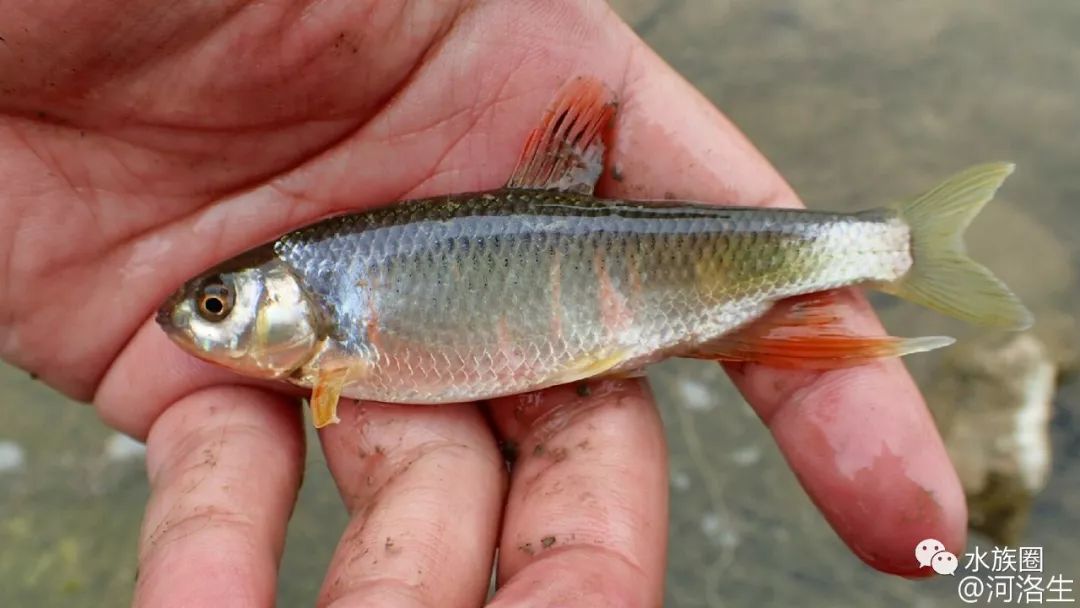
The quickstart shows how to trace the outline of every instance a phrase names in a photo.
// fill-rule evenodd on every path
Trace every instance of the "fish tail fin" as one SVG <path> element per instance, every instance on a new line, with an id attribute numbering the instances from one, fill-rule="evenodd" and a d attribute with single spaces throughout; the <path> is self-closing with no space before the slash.
<path id="1" fill-rule="evenodd" d="M 1014 169 L 1014 164 L 1001 162 L 975 166 L 958 173 L 927 192 L 913 199 L 901 202 L 892 207 L 909 226 L 913 264 L 910 270 L 897 281 L 881 286 L 881 290 L 965 321 L 980 325 L 1018 330 L 1030 327 L 1034 317 L 1009 288 L 986 268 L 967 256 L 962 239 L 964 231 Z"/>

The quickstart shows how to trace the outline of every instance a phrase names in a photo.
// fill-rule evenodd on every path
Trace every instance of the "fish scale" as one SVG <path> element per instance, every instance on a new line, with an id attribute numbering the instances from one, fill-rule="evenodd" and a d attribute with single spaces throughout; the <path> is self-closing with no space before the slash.
<path id="1" fill-rule="evenodd" d="M 881 236 L 896 231 L 898 244 L 906 243 L 903 226 L 894 217 L 882 216 L 867 220 L 839 214 L 681 204 L 649 205 L 536 190 L 432 198 L 365 214 L 332 219 L 280 239 L 273 250 L 341 322 L 336 328 L 334 349 L 337 357 L 377 361 L 363 384 L 345 393 L 359 398 L 422 403 L 485 398 L 541 386 L 569 363 L 598 352 L 621 350 L 624 360 L 612 372 L 639 366 L 657 358 L 689 351 L 728 332 L 763 312 L 761 304 L 796 294 L 864 280 L 893 280 L 903 273 L 906 249 L 881 249 Z"/>

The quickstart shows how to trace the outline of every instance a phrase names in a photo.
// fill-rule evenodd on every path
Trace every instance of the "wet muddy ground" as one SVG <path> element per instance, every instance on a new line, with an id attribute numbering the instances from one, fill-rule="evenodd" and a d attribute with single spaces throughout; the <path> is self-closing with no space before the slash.
<path id="1" fill-rule="evenodd" d="M 1080 5 L 1066 0 L 1025 3 L 1002 0 L 911 0 L 901 3 L 869 3 L 858 0 L 618 0 L 615 5 L 648 42 L 740 125 L 812 206 L 853 210 L 911 194 L 957 169 L 980 161 L 1008 159 L 1019 165 L 999 199 L 972 227 L 969 249 L 1021 293 L 1040 321 L 1034 331 L 1054 365 L 1076 366 L 1077 320 L 1080 207 L 1080 44 Z M 848 552 L 808 500 L 754 415 L 714 365 L 671 361 L 651 372 L 670 438 L 672 499 L 667 604 L 673 606 L 803 605 L 957 606 L 956 579 L 909 581 L 875 573 Z M 135 573 L 136 534 L 147 491 L 140 446 L 105 429 L 89 408 L 72 405 L 14 369 L 0 370 L 0 605 L 123 605 L 128 600 Z M 1018 544 L 1044 546 L 1044 570 L 1080 580 L 1080 547 L 1066 531 L 1080 529 L 1080 384 L 1075 373 L 1061 378 L 1050 413 L 1051 463 L 1045 490 L 1034 498 Z M 305 482 L 288 540 L 279 595 L 282 606 L 311 604 L 344 521 L 344 514 L 317 447 L 310 448 Z M 885 297 L 874 297 L 888 327 L 897 335 L 950 335 L 972 338 L 978 330 Z M 914 357 L 908 362 L 933 403 L 939 382 L 930 376 L 943 354 Z M 976 535 L 971 541 L 989 549 L 993 541 Z"/>

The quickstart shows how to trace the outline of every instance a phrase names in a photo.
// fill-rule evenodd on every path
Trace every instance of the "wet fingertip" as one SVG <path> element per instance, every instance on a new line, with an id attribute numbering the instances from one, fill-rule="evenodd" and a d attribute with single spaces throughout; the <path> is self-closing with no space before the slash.
<path id="1" fill-rule="evenodd" d="M 827 462 L 819 465 L 812 474 L 800 474 L 799 479 L 828 522 L 853 553 L 870 566 L 883 572 L 910 577 L 921 577 L 934 573 L 930 569 L 919 564 L 915 551 L 919 543 L 929 538 L 936 539 L 948 550 L 957 555 L 963 555 L 966 539 L 966 505 L 962 491 L 948 464 L 937 476 L 913 475 L 911 469 L 920 467 L 920 463 L 886 451 L 871 466 L 861 469 L 851 476 Z"/>
<path id="2" fill-rule="evenodd" d="M 784 397 L 767 420 L 778 445 L 807 493 L 839 536 L 858 557 L 876 570 L 904 576 L 920 577 L 927 572 L 915 557 L 915 545 L 927 538 L 939 539 L 947 549 L 962 555 L 966 538 L 967 509 L 963 490 L 935 426 L 913 383 L 898 364 L 885 364 L 861 369 L 829 372 L 807 383 L 790 384 L 790 379 L 772 390 Z"/>

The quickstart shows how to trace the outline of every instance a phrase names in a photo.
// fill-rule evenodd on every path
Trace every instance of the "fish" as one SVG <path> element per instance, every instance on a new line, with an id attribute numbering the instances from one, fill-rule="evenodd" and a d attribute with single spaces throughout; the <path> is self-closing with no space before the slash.
<path id="1" fill-rule="evenodd" d="M 402 201 L 375 210 L 331 216 L 301 227 L 225 261 L 181 285 L 160 307 L 155 318 L 169 338 L 190 354 L 248 377 L 281 381 L 309 389 L 313 424 L 320 428 L 336 422 L 339 398 L 410 404 L 440 404 L 483 400 L 601 377 L 635 377 L 650 364 L 673 356 L 806 369 L 831 369 L 932 350 L 954 343 L 946 336 L 903 337 L 858 335 L 844 325 L 851 312 L 835 295 L 838 288 L 866 286 L 975 324 L 1019 331 L 1032 325 L 1033 316 L 1008 287 L 964 252 L 962 233 L 1015 167 L 1007 162 L 988 163 L 965 169 L 922 194 L 881 207 L 853 213 L 714 205 L 689 201 L 614 200 L 596 196 L 618 104 L 613 93 L 598 79 L 583 75 L 562 87 L 526 140 L 520 159 L 504 188 Z"/>

